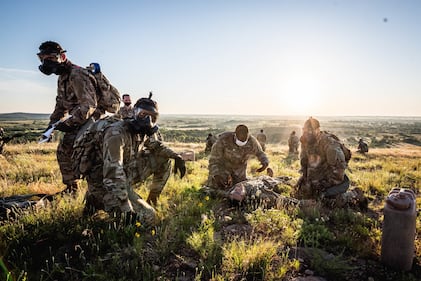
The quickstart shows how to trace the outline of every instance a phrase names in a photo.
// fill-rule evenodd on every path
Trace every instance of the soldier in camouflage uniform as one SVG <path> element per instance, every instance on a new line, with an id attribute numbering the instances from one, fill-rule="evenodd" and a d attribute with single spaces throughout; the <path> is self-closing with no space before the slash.
<path id="1" fill-rule="evenodd" d="M 2 154 L 4 145 L 5 145 L 5 143 L 3 139 L 4 133 L 4 129 L 0 127 L 0 154 Z"/>
<path id="2" fill-rule="evenodd" d="M 212 146 L 213 146 L 217 139 L 213 134 L 209 133 L 206 139 L 206 143 L 205 152 L 207 154 L 211 152 Z"/>
<path id="3" fill-rule="evenodd" d="M 359 139 L 357 151 L 358 152 L 362 154 L 368 153 L 368 145 L 367 143 L 362 140 L 364 139 Z"/>
<path id="4" fill-rule="evenodd" d="M 99 209 L 103 209 L 108 212 L 127 213 L 135 214 L 141 220 L 149 224 L 153 224 L 155 220 L 155 210 L 149 203 L 156 204 L 157 199 L 167 181 L 171 171 L 170 158 L 175 159 L 175 172 L 179 171 L 182 178 L 186 171 L 184 160 L 176 153 L 161 143 L 156 136 L 157 128 L 155 123 L 158 116 L 157 103 L 149 98 L 140 98 L 134 106 L 135 119 L 116 120 L 110 123 L 107 119 L 97 121 L 93 126 L 101 127 L 101 122 L 105 124 L 101 130 L 101 135 L 102 142 L 99 146 L 100 156 L 86 177 L 88 184 L 88 189 L 86 197 L 86 210 L 90 212 Z M 152 184 L 150 188 L 150 193 L 146 203 L 133 189 L 133 185 L 143 181 L 152 174 L 153 176 Z"/>
<path id="5" fill-rule="evenodd" d="M 300 140 L 302 149 L 300 154 L 301 168 L 302 175 L 298 182 L 298 196 L 305 199 L 322 199 L 323 203 L 331 207 L 341 207 L 348 206 L 353 208 L 356 207 L 362 210 L 366 210 L 368 202 L 364 195 L 363 191 L 358 187 L 348 190 L 350 182 L 345 172 L 345 170 L 351 157 L 351 151 L 343 145 L 335 135 L 320 130 L 320 122 L 316 119 L 311 117 L 304 123 L 303 134 Z"/>
<path id="6" fill-rule="evenodd" d="M 320 196 L 330 188 L 341 184 L 345 182 L 345 170 L 347 167 L 347 162 L 340 143 L 332 134 L 320 130 L 320 124 L 318 120 L 311 117 L 305 123 L 303 129 L 303 134 L 300 140 L 302 149 L 300 155 L 301 169 L 302 175 L 299 180 L 300 194 L 305 198 L 312 198 Z"/>
<path id="7" fill-rule="evenodd" d="M 249 134 L 248 128 L 244 125 L 237 125 L 235 132 L 226 132 L 220 135 L 212 148 L 210 156 L 208 169 L 209 171 L 207 186 L 214 189 L 221 189 L 225 190 L 237 183 L 247 179 L 246 173 L 247 167 L 247 161 L 255 155 L 262 165 L 256 172 L 262 172 L 269 166 L 269 160 L 256 139 Z"/>
<path id="8" fill-rule="evenodd" d="M 288 142 L 289 149 L 289 153 L 296 154 L 298 154 L 298 149 L 300 141 L 295 131 L 292 131 L 289 137 Z"/>
<path id="9" fill-rule="evenodd" d="M 50 128 L 52 124 L 69 114 L 73 116 L 56 127 L 57 130 L 64 132 L 64 137 L 61 139 L 57 149 L 57 158 L 62 176 L 62 181 L 66 186 L 66 191 L 75 191 L 77 188 L 77 183 L 76 176 L 72 170 L 71 159 L 74 141 L 77 135 L 81 133 L 88 125 L 92 121 L 92 117 L 97 107 L 96 86 L 96 80 L 87 69 L 77 66 L 67 59 L 64 49 L 58 43 L 51 41 L 46 41 L 40 45 L 38 56 L 42 64 L 39 66 L 39 70 L 46 75 L 54 74 L 58 75 L 58 87 L 54 112 L 50 116 Z"/>
<path id="10" fill-rule="evenodd" d="M 267 138 L 263 131 L 263 128 L 262 130 L 261 128 L 260 133 L 257 134 L 256 138 L 261 146 L 263 151 L 267 150 L 266 149 L 266 144 Z"/>
<path id="11" fill-rule="evenodd" d="M 129 94 L 126 94 L 122 95 L 122 100 L 124 104 L 124 106 L 120 107 L 119 114 L 122 119 L 131 118 L 135 117 L 134 116 L 134 113 L 133 108 L 131 104 L 131 99 Z"/>

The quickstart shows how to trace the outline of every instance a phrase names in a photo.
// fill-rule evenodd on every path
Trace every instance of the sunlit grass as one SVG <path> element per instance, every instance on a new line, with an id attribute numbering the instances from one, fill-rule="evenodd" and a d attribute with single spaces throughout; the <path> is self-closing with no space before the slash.
<path id="1" fill-rule="evenodd" d="M 316 247 L 335 254 L 335 259 L 325 264 L 321 258 L 311 265 L 321 273 L 336 277 L 352 269 L 348 264 L 348 257 L 379 259 L 382 221 L 381 211 L 385 197 L 393 187 L 412 188 L 418 195 L 421 191 L 421 178 L 420 165 L 421 148 L 413 146 L 386 149 L 374 148 L 366 155 L 354 154 L 348 173 L 352 187 L 361 187 L 369 198 L 370 213 L 360 213 L 350 210 L 325 210 L 318 205 L 309 210 L 301 211 L 240 209 L 229 206 L 228 202 L 202 193 L 200 189 L 207 179 L 208 156 L 203 155 L 204 145 L 172 143 L 168 145 L 178 151 L 195 150 L 196 160 L 187 162 L 187 175 L 181 180 L 178 175 L 171 175 L 156 206 L 160 222 L 156 227 L 148 228 L 141 223 L 128 226 L 104 214 L 87 217 L 83 216 L 83 199 L 87 181 L 81 181 L 79 191 L 74 198 L 68 195 L 60 196 L 43 208 L 37 208 L 20 214 L 18 218 L 0 223 L 0 256 L 12 280 L 93 280 L 127 280 L 173 280 L 189 274 L 190 280 L 280 280 L 300 271 L 300 261 L 287 256 L 292 247 Z M 6 153 L 0 157 L 0 194 L 4 196 L 32 193 L 55 193 L 63 188 L 55 154 L 57 143 L 46 144 L 8 145 Z M 299 176 L 299 157 L 289 156 L 285 145 L 269 144 L 267 150 L 275 176 L 289 176 L 294 184 Z M 224 227 L 245 224 L 250 227 L 251 233 L 241 233 L 237 236 L 224 235 Z M 255 158 L 249 163 L 248 176 L 258 176 L 255 170 L 261 166 Z M 135 188 L 144 199 L 148 196 L 148 181 Z M 421 244 L 418 238 L 415 242 L 416 259 L 421 260 Z M 285 186 L 282 191 L 285 196 L 294 194 L 294 186 Z M 421 208 L 421 198 L 417 196 L 417 205 Z M 421 228 L 421 222 L 417 219 L 417 229 Z M 414 280 L 409 273 L 407 280 Z M 380 217 L 372 217 L 374 211 Z"/>

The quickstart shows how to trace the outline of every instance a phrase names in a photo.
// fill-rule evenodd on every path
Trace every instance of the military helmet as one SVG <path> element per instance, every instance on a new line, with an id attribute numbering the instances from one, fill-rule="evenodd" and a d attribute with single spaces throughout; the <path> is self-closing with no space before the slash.
<path id="1" fill-rule="evenodd" d="M 249 134 L 248 127 L 244 125 L 240 124 L 242 125 L 238 125 L 235 130 L 235 134 L 238 140 L 243 141 L 243 142 L 248 140 Z"/>
<path id="2" fill-rule="evenodd" d="M 57 42 L 51 41 L 44 41 L 39 47 L 40 52 L 36 55 L 60 54 L 66 52 Z"/>
<path id="3" fill-rule="evenodd" d="M 142 119 L 146 116 L 151 116 L 153 122 L 157 122 L 156 121 L 159 115 L 157 102 L 151 99 L 152 95 L 151 91 L 148 98 L 140 98 L 135 104 L 133 108 L 134 110 L 134 118 L 137 119 Z"/>
<path id="4" fill-rule="evenodd" d="M 304 128 L 309 129 L 316 130 L 314 129 L 320 128 L 320 124 L 318 120 L 312 117 L 309 118 L 309 119 L 305 121 L 304 126 Z"/>
<path id="5" fill-rule="evenodd" d="M 150 92 L 148 98 L 141 98 L 138 100 L 137 101 L 134 106 L 135 109 L 139 108 L 142 109 L 158 114 L 158 107 L 157 102 L 151 99 L 152 95 L 152 92 Z"/>

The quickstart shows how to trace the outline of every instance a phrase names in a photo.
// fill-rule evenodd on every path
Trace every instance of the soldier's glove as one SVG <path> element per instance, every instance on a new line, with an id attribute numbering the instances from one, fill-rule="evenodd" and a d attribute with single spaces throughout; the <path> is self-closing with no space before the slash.
<path id="1" fill-rule="evenodd" d="M 267 174 L 269 177 L 273 177 L 274 173 L 272 169 L 268 167 L 267 170 Z"/>
<path id="2" fill-rule="evenodd" d="M 55 128 L 56 129 L 63 132 L 71 132 L 76 128 L 71 126 L 70 126 L 62 122 L 62 123 L 57 124 Z"/>
<path id="3" fill-rule="evenodd" d="M 261 167 L 259 169 L 255 170 L 260 173 L 261 172 L 262 172 L 268 167 L 268 163 L 263 163 Z"/>
<path id="4" fill-rule="evenodd" d="M 174 172 L 176 175 L 179 170 L 180 174 L 180 178 L 183 178 L 186 172 L 186 169 L 185 162 L 182 158 L 182 157 L 178 155 L 175 159 L 174 168 Z"/>

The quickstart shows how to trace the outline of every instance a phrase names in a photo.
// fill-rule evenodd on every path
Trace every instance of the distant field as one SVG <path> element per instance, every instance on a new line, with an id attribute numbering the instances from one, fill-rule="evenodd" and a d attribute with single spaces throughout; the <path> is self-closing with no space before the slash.
<path id="1" fill-rule="evenodd" d="M 239 116 L 217 115 L 161 115 L 158 123 L 166 141 L 191 142 L 204 142 L 208 133 L 217 134 L 234 129 L 239 124 L 246 124 L 254 135 L 263 129 L 267 136 L 269 144 L 286 144 L 289 134 L 294 130 L 300 135 L 303 124 L 307 117 L 281 116 Z M 350 146 L 357 146 L 358 139 L 362 138 L 369 143 L 371 147 L 389 147 L 399 143 L 406 143 L 421 146 L 421 117 L 317 117 L 321 123 L 322 130 L 326 130 L 336 134 L 341 139 Z M 45 129 L 48 123 L 49 114 L 36 114 L 16 113 L 14 114 L 0 114 L 0 126 L 4 128 L 7 134 L 23 133 L 26 135 L 14 141 L 17 142 L 36 141 L 41 132 Z"/>

